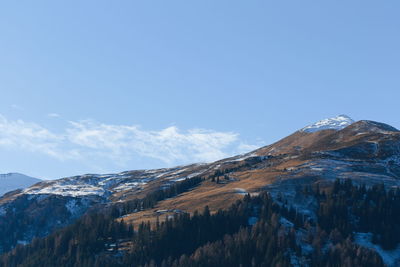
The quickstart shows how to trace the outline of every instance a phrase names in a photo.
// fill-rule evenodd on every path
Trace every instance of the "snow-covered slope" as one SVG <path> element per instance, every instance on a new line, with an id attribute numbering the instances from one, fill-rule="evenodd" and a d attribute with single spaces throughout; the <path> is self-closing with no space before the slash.
<path id="1" fill-rule="evenodd" d="M 40 179 L 35 178 L 31 177 L 18 173 L 9 173 L 5 174 L 0 174 L 0 196 L 10 191 L 18 189 L 23 189 L 28 187 L 41 181 Z"/>
<path id="2" fill-rule="evenodd" d="M 321 120 L 311 125 L 305 127 L 301 129 L 301 131 L 306 132 L 315 132 L 317 131 L 331 129 L 336 130 L 340 130 L 350 125 L 355 122 L 351 118 L 345 115 L 340 115 L 335 117 Z"/>
<path id="3" fill-rule="evenodd" d="M 172 168 L 145 170 L 128 171 L 114 174 L 89 174 L 65 178 L 49 181 L 44 181 L 28 188 L 22 191 L 23 194 L 32 195 L 57 195 L 67 197 L 74 197 L 97 196 L 106 198 L 113 194 L 117 194 L 121 192 L 131 192 L 140 191 L 144 188 L 149 186 L 153 182 L 159 181 L 159 186 L 165 186 L 188 178 L 192 178 L 201 174 L 210 167 L 206 164 L 193 164 L 185 166 L 179 166 Z"/>

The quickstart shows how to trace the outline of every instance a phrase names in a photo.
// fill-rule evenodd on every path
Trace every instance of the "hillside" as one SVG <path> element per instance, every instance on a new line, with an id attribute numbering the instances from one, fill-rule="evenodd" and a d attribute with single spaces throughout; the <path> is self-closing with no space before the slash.
<path id="1" fill-rule="evenodd" d="M 109 214 L 112 219 L 108 223 L 127 224 L 127 230 L 119 233 L 119 241 L 113 238 L 113 242 L 122 248 L 117 249 L 112 246 L 110 252 L 124 253 L 125 249 L 133 251 L 132 243 L 126 235 L 132 235 L 129 225 L 138 229 L 150 221 L 148 232 L 155 228 L 166 219 L 185 220 L 186 216 L 196 216 L 206 206 L 210 216 L 220 216 L 220 210 L 235 210 L 237 201 L 242 201 L 245 195 L 248 199 L 244 203 L 247 208 L 226 214 L 227 218 L 233 216 L 238 220 L 229 231 L 222 230 L 206 240 L 216 242 L 225 234 L 235 235 L 240 227 L 252 227 L 257 219 L 273 225 L 272 213 L 281 218 L 275 229 L 288 228 L 283 232 L 292 234 L 298 247 L 292 246 L 290 252 L 283 253 L 277 261 L 287 265 L 308 266 L 312 263 L 311 256 L 317 249 L 312 241 L 305 241 L 305 236 L 320 227 L 328 235 L 339 230 L 342 239 L 336 242 L 333 237 L 322 238 L 319 233 L 313 237 L 321 239 L 326 250 L 318 260 L 324 261 L 336 243 L 352 251 L 360 250 L 359 244 L 365 247 L 366 262 L 373 261 L 379 266 L 379 261 L 394 267 L 400 255 L 388 257 L 385 251 L 396 249 L 399 233 L 395 232 L 395 238 L 391 241 L 385 241 L 377 229 L 379 221 L 360 228 L 350 217 L 361 221 L 373 214 L 361 214 L 359 208 L 366 203 L 356 202 L 370 196 L 376 204 L 382 205 L 382 209 L 397 210 L 398 203 L 372 198 L 376 191 L 383 197 L 391 199 L 379 185 L 383 184 L 386 190 L 399 188 L 400 182 L 400 131 L 388 125 L 371 121 L 353 121 L 345 115 L 330 119 L 326 119 L 306 127 L 275 143 L 245 154 L 206 164 L 195 164 L 165 169 L 128 171 L 117 174 L 96 175 L 90 174 L 42 182 L 25 189 L 8 194 L 0 199 L 1 220 L 0 225 L 0 247 L 3 252 L 9 251 L 18 243 L 23 244 L 30 243 L 34 237 L 44 237 L 56 230 L 54 234 L 63 236 L 65 230 L 76 222 L 86 226 L 91 214 Z M 355 196 L 342 201 L 353 204 L 355 208 L 332 225 L 322 223 L 334 215 L 330 212 L 320 212 L 323 207 L 338 209 L 331 200 L 339 197 L 338 192 L 351 193 Z M 261 202 L 272 210 L 261 219 L 259 206 Z M 193 253 L 204 244 L 204 240 L 191 245 L 193 249 L 184 253 Z M 351 185 L 334 185 L 337 180 L 352 181 Z M 374 246 L 367 237 L 366 233 L 374 234 Z M 110 244 L 102 240 L 100 247 L 110 249 Z M 387 226 L 395 223 L 397 219 L 385 221 Z M 375 254 L 366 248 L 372 248 L 380 254 Z M 398 191 L 392 193 L 397 197 Z M 353 235 L 354 231 L 361 234 Z M 362 263 L 352 263 L 358 266 Z M 369 192 L 369 188 L 376 188 Z"/>

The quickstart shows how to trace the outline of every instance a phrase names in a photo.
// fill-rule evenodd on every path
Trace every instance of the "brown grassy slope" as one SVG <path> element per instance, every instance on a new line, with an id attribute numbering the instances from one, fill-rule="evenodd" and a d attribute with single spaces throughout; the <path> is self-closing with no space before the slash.
<path id="1" fill-rule="evenodd" d="M 225 184 L 218 184 L 209 180 L 205 181 L 199 186 L 188 192 L 186 192 L 175 197 L 161 201 L 155 208 L 130 214 L 122 219 L 126 222 L 131 223 L 136 226 L 142 222 L 150 221 L 151 223 L 155 223 L 158 216 L 160 221 L 164 221 L 166 217 L 174 214 L 173 210 L 178 210 L 192 214 L 197 210 L 202 211 L 205 206 L 209 206 L 211 212 L 213 213 L 221 209 L 227 208 L 237 200 L 243 198 L 245 192 L 252 194 L 256 193 L 262 190 L 262 188 L 274 182 L 283 172 L 277 171 L 273 171 L 266 169 L 258 169 L 234 173 L 229 176 L 237 181 L 230 181 Z M 158 210 L 169 210 L 170 212 L 157 213 Z"/>

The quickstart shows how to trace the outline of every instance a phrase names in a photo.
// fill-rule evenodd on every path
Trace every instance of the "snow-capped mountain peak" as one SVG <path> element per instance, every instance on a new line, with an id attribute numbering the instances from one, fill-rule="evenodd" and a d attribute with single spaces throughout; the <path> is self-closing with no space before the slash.
<path id="1" fill-rule="evenodd" d="M 349 117 L 350 116 L 344 115 L 340 115 L 335 117 L 321 120 L 311 125 L 305 127 L 301 129 L 301 131 L 306 132 L 318 132 L 316 131 L 331 129 L 336 130 L 340 130 L 354 123 L 354 120 Z"/>

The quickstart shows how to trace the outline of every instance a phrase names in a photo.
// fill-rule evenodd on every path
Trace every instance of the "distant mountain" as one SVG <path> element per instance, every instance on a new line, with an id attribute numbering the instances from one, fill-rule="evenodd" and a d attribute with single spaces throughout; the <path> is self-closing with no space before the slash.
<path id="1" fill-rule="evenodd" d="M 19 256 L 15 250 L 3 258 L 5 262 L 12 263 L 17 260 L 24 266 L 35 266 L 46 256 L 49 266 L 86 266 L 77 262 L 78 254 L 87 265 L 124 266 L 130 265 L 167 266 L 238 266 L 238 261 L 246 258 L 250 262 L 241 262 L 242 266 L 370 266 L 400 266 L 400 207 L 400 131 L 386 124 L 367 120 L 353 121 L 349 116 L 341 115 L 333 118 L 325 119 L 303 128 L 272 144 L 248 153 L 205 164 L 194 164 L 163 169 L 130 171 L 114 174 L 89 174 L 42 182 L 0 198 L 0 251 L 7 252 L 19 244 L 30 243 L 34 237 L 44 237 L 55 231 L 49 239 L 35 243 Z M 132 240 L 132 229 L 125 229 L 114 222 L 124 222 L 140 232 L 138 240 Z M 205 218 L 198 218 L 191 222 L 185 216 L 197 214 L 206 207 Z M 264 245 L 276 253 L 272 253 L 276 259 L 265 259 Z M 178 222 L 157 229 L 161 221 L 174 219 Z M 236 248 L 245 239 L 249 249 Z M 160 232 L 148 235 L 151 225 Z M 256 242 L 246 235 L 254 230 L 251 235 L 261 239 Z M 200 234 L 184 240 L 178 238 L 196 233 Z M 49 244 L 55 244 L 55 248 L 43 250 Z M 152 239 L 164 235 L 163 239 L 156 242 Z M 226 255 L 234 255 L 229 259 L 221 260 Z M 88 248 L 93 249 L 93 255 L 87 253 Z M 210 264 L 211 259 L 223 261 Z M 84 242 L 88 247 L 76 247 Z M 238 255 L 243 251 L 251 251 L 245 255 Z M 256 248 L 259 254 L 250 255 Z M 240 227 L 249 230 L 237 232 Z M 236 201 L 245 201 L 245 205 L 241 205 Z M 261 220 L 265 220 L 262 225 L 256 223 Z M 225 215 L 218 210 L 228 211 Z M 279 243 L 282 247 L 272 248 Z M 179 229 L 179 225 L 189 229 Z M 156 244 L 172 244 L 163 246 Z M 152 258 L 156 253 L 158 258 Z"/>
<path id="2" fill-rule="evenodd" d="M 5 174 L 0 174 L 0 197 L 4 194 L 10 191 L 12 191 L 18 189 L 24 189 L 41 181 L 40 179 L 35 178 L 27 176 L 23 174 L 17 173 L 9 173 Z"/>

